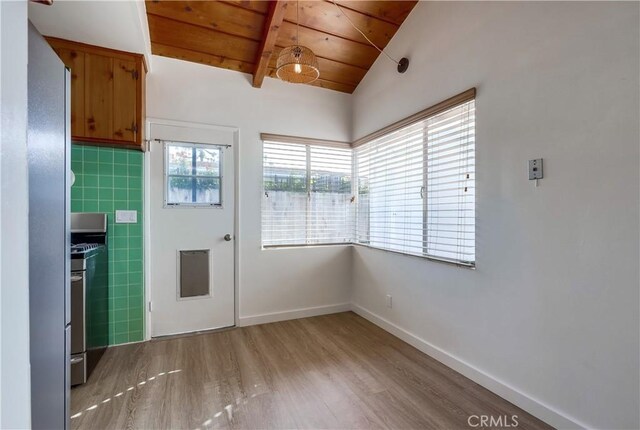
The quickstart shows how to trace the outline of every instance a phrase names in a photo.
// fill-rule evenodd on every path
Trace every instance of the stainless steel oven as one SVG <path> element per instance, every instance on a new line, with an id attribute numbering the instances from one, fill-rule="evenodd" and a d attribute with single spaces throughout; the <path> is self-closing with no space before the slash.
<path id="1" fill-rule="evenodd" d="M 71 276 L 71 358 L 71 385 L 75 385 L 86 382 L 87 377 L 86 366 L 86 351 L 84 335 L 85 327 L 85 309 L 84 305 L 85 289 L 85 276 L 84 271 L 72 271 Z"/>
<path id="2" fill-rule="evenodd" d="M 107 215 L 95 213 L 73 213 L 71 219 L 71 355 L 71 386 L 85 383 L 106 349 L 108 343 L 109 327 L 109 300 L 107 234 Z"/>

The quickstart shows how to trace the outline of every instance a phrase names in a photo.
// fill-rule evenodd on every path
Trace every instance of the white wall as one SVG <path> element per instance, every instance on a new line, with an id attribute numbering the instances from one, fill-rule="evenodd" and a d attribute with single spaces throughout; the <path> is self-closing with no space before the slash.
<path id="1" fill-rule="evenodd" d="M 120 50 L 144 54 L 149 66 L 151 51 L 145 4 L 140 0 L 133 1 L 117 0 L 57 0 L 51 5 L 30 2 L 28 12 L 29 18 L 41 34 L 84 43 Z"/>
<path id="2" fill-rule="evenodd" d="M 28 252 L 27 100 L 27 1 L 0 1 L 0 101 L 1 105 L 0 146 L 0 350 L 0 429 L 14 428 L 22 429 L 30 427 L 30 386 L 29 341 Z"/>
<path id="3" fill-rule="evenodd" d="M 351 249 L 347 247 L 322 247 L 299 249 L 280 249 L 262 250 L 260 238 L 260 213 L 262 189 L 262 151 L 259 133 L 264 132 L 339 140 L 350 140 L 350 100 L 348 95 L 307 86 L 297 86 L 266 78 L 262 89 L 253 88 L 249 82 L 250 76 L 231 71 L 162 57 L 153 56 L 154 67 L 147 80 L 147 113 L 148 117 L 238 127 L 240 139 L 239 158 L 239 235 L 236 242 L 239 247 L 239 309 L 240 325 L 335 309 L 334 305 L 348 304 L 351 275 Z"/>
<path id="4" fill-rule="evenodd" d="M 393 54 L 410 56 L 412 62 L 406 75 L 399 75 L 386 59 L 380 58 L 354 93 L 354 135 L 355 139 L 471 87 L 477 87 L 477 271 L 359 247 L 354 250 L 353 301 L 358 311 L 556 425 L 564 427 L 574 423 L 599 428 L 638 428 L 639 376 L 639 106 L 639 3 L 487 3 L 426 2 L 418 4 L 387 49 Z M 527 159 L 544 157 L 545 176 L 537 189 L 527 178 Z M 393 294 L 393 309 L 385 308 L 386 293 Z"/>

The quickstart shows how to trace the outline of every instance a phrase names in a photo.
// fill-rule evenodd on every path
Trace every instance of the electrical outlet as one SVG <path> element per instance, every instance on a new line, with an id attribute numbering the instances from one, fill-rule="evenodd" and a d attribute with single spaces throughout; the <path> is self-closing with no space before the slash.
<path id="1" fill-rule="evenodd" d="M 386 303 L 388 308 L 392 308 L 392 296 L 388 294 L 387 296 L 386 294 Z"/>
<path id="2" fill-rule="evenodd" d="M 137 223 L 137 211 L 135 210 L 116 210 L 115 213 L 115 222 L 118 223 Z"/>
<path id="3" fill-rule="evenodd" d="M 543 158 L 529 160 L 528 164 L 529 168 L 529 180 L 535 180 L 543 178 Z"/>

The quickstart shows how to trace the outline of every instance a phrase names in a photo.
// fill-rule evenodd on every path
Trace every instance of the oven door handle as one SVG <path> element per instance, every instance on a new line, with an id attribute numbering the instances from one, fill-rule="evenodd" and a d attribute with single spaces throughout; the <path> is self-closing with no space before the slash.
<path id="1" fill-rule="evenodd" d="M 84 357 L 80 356 L 82 357 L 74 357 L 70 359 L 70 364 L 76 364 L 82 362 L 84 359 Z"/>

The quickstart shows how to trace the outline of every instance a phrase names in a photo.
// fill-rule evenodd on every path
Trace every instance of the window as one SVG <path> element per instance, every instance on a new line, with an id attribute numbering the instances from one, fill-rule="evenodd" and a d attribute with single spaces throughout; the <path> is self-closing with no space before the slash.
<path id="1" fill-rule="evenodd" d="M 423 246 L 423 184 L 423 124 L 416 124 L 377 139 L 356 149 L 356 169 L 358 180 L 358 231 L 357 242 L 379 248 L 393 250 L 411 254 L 421 254 Z"/>
<path id="2" fill-rule="evenodd" d="M 263 144 L 263 183 L 264 187 L 262 201 L 262 246 L 306 245 L 313 244 L 351 243 L 354 229 L 354 205 L 352 195 L 352 152 L 348 145 L 343 147 L 279 142 L 265 140 Z"/>
<path id="3" fill-rule="evenodd" d="M 320 145 L 318 140 L 269 135 L 263 135 L 263 165 L 264 191 L 262 201 L 262 246 L 351 243 L 475 267 L 475 88 L 465 92 L 376 132 L 349 145 Z"/>
<path id="4" fill-rule="evenodd" d="M 186 143 L 180 142 L 165 142 L 165 201 L 167 206 L 177 206 L 181 205 L 192 206 L 221 206 L 221 183 L 222 147 L 214 145 Z"/>
<path id="5" fill-rule="evenodd" d="M 355 169 L 357 180 L 356 243 L 378 248 L 454 262 L 460 264 L 473 266 L 475 262 L 475 103 L 473 99 L 407 124 L 399 128 L 376 136 L 355 148 Z"/>

